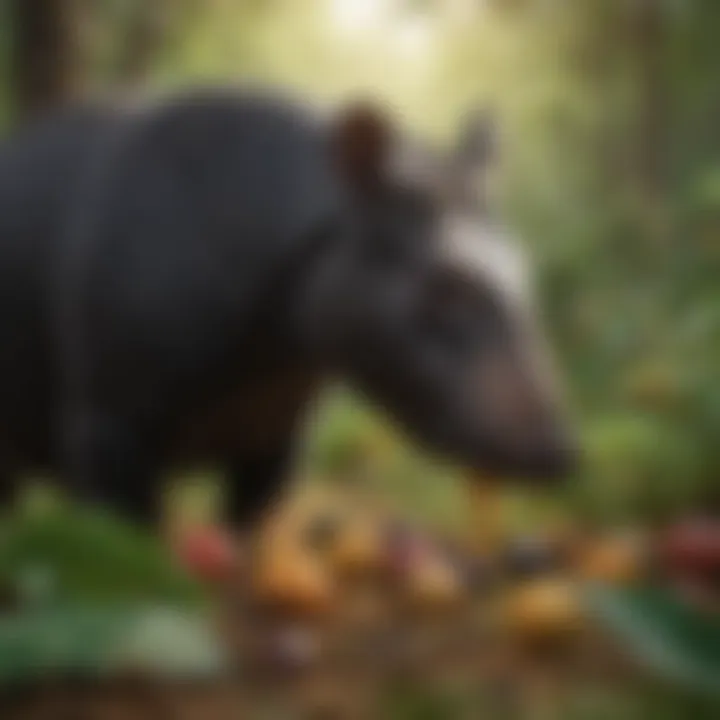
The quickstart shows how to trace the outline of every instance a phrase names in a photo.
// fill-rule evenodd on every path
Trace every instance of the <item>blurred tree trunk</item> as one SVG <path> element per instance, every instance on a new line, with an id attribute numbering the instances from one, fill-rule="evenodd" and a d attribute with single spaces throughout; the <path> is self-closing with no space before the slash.
<path id="1" fill-rule="evenodd" d="M 132 90 L 145 83 L 162 62 L 167 62 L 169 56 L 176 52 L 186 36 L 197 29 L 198 19 L 205 13 L 212 11 L 205 0 L 135 0 L 131 4 L 129 16 L 123 22 L 119 40 L 120 46 L 113 64 L 111 82 L 123 88 Z"/>
<path id="2" fill-rule="evenodd" d="M 120 52 L 115 73 L 116 80 L 121 86 L 132 87 L 144 84 L 151 72 L 152 67 L 167 42 L 172 8 L 168 0 L 156 0 L 136 3 L 124 35 L 123 45 Z"/>
<path id="3" fill-rule="evenodd" d="M 637 60 L 639 100 L 639 110 L 637 144 L 637 176 L 641 201 L 648 213 L 649 229 L 654 234 L 663 232 L 662 209 L 666 186 L 667 129 L 669 120 L 668 81 L 666 74 L 666 60 L 667 38 L 666 13 L 662 0 L 636 0 L 636 9 L 633 25 L 633 34 Z"/>
<path id="4" fill-rule="evenodd" d="M 23 121 L 39 116 L 51 108 L 62 104 L 76 96 L 82 86 L 80 69 L 81 63 L 79 48 L 80 6 L 76 0 L 11 0 L 11 21 L 13 29 L 13 44 L 11 78 L 13 101 L 17 119 Z"/>

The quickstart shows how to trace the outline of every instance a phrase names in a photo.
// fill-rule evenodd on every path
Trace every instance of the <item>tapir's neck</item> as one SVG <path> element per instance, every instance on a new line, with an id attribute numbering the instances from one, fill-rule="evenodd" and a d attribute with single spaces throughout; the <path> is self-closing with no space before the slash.
<path id="1" fill-rule="evenodd" d="M 326 317 L 333 304 L 338 283 L 342 281 L 342 265 L 343 229 L 339 222 L 330 222 L 315 231 L 303 244 L 303 249 L 286 268 L 274 286 L 274 290 L 265 305 L 266 310 L 261 321 L 266 339 L 280 353 L 319 370 L 325 369 L 331 363 L 326 350 L 327 326 Z"/>

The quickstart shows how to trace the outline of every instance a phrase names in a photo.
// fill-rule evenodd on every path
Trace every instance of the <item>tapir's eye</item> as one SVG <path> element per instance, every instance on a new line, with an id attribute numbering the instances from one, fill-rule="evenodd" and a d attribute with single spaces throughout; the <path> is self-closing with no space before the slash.
<path id="1" fill-rule="evenodd" d="M 482 286 L 472 282 L 460 273 L 448 271 L 437 273 L 432 279 L 422 305 L 421 320 L 422 331 L 446 347 L 458 349 L 462 348 L 475 349 L 481 340 L 495 338 L 497 329 L 501 324 L 501 314 L 495 299 L 489 291 Z"/>
<path id="2" fill-rule="evenodd" d="M 431 281 L 430 290 L 431 302 L 445 311 L 447 315 L 451 315 L 455 312 L 461 311 L 465 314 L 471 314 L 476 317 L 491 309 L 494 304 L 493 298 L 483 285 L 473 281 L 461 272 L 453 269 L 447 269 L 437 273 Z"/>
<path id="3" fill-rule="evenodd" d="M 431 293 L 433 301 L 444 306 L 451 306 L 467 304 L 472 300 L 471 294 L 472 290 L 468 282 L 463 279 L 459 274 L 450 272 L 444 272 L 438 274 L 433 280 L 431 284 Z"/>
<path id="4" fill-rule="evenodd" d="M 419 311 L 419 320 L 422 332 L 428 336 L 445 345 L 457 346 L 467 341 L 472 332 L 473 316 L 473 309 L 469 290 L 461 279 L 449 274 L 442 273 L 431 279 Z"/>

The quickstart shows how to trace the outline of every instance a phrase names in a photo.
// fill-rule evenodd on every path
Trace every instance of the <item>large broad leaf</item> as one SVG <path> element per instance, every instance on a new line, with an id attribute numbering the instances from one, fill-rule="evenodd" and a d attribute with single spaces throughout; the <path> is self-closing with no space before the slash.
<path id="1" fill-rule="evenodd" d="M 587 587 L 588 604 L 600 620 L 623 641 L 627 649 L 647 667 L 664 677 L 686 688 L 720 695 L 720 616 L 700 612 L 673 597 L 667 590 L 654 588 L 625 588 L 602 586 Z"/>
<path id="2" fill-rule="evenodd" d="M 152 675 L 170 677 L 177 679 L 214 676 L 224 670 L 226 657 L 217 639 L 215 629 L 200 615 L 170 608 L 154 607 L 137 613 L 121 638 L 111 646 L 103 658 L 103 667 L 111 673 L 129 669 Z"/>
<path id="3" fill-rule="evenodd" d="M 194 676 L 219 671 L 223 658 L 212 631 L 204 619 L 204 595 L 201 587 L 184 572 L 157 539 L 104 514 L 55 505 L 40 511 L 20 513 L 4 522 L 0 528 L 0 589 L 10 602 L 0 610 L 0 683 L 35 680 L 50 676 L 113 674 L 128 669 L 153 675 Z"/>
<path id="4" fill-rule="evenodd" d="M 37 611 L 0 616 L 0 685 L 62 677 L 101 677 L 129 671 L 143 673 L 149 676 L 180 679 L 213 676 L 224 669 L 224 656 L 209 624 L 198 615 L 162 607 L 85 607 L 75 606 L 50 608 Z"/>
<path id="5" fill-rule="evenodd" d="M 61 506 L 39 512 L 21 513 L 6 520 L 0 527 L 0 587 L 4 594 L 15 596 L 33 605 L 44 598 L 49 602 L 58 599 L 67 603 L 166 603 L 193 607 L 203 600 L 201 588 L 179 567 L 175 560 L 157 539 L 108 515 Z"/>
<path id="6" fill-rule="evenodd" d="M 59 675 L 93 675 L 100 671 L 102 656 L 117 642 L 131 622 L 127 612 L 56 609 L 52 611 L 39 613 L 9 613 L 0 617 L 0 685 L 16 682 L 26 682 Z"/>

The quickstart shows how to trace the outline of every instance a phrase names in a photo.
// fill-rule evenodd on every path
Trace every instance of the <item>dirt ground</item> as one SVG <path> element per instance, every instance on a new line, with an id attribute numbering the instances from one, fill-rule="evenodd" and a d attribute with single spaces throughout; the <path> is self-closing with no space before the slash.
<path id="1" fill-rule="evenodd" d="M 354 587 L 332 611 L 313 616 L 293 616 L 248 608 L 246 598 L 239 599 L 221 615 L 220 631 L 232 653 L 233 667 L 228 677 L 211 682 L 161 683 L 135 677 L 120 678 L 105 682 L 67 681 L 16 689 L 1 696 L 2 720 L 265 720 L 360 720 L 416 718 L 537 718 L 539 706 L 547 710 L 542 717 L 553 718 L 552 709 L 568 690 L 583 682 L 609 682 L 625 677 L 628 665 L 621 656 L 590 628 L 532 645 L 509 638 L 491 627 L 486 601 L 472 601 L 439 611 L 413 614 L 407 606 L 378 587 Z"/>

